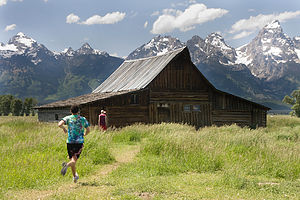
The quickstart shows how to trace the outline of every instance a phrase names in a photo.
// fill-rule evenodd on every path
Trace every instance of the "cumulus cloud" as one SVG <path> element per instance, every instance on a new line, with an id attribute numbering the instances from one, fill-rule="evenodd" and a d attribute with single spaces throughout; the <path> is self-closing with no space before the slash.
<path id="1" fill-rule="evenodd" d="M 297 11 L 293 12 L 285 12 L 277 14 L 272 14 L 266 15 L 260 14 L 256 16 L 250 16 L 250 18 L 246 19 L 242 19 L 233 24 L 229 33 L 236 34 L 233 38 L 235 39 L 239 39 L 247 36 L 262 28 L 267 24 L 273 21 L 274 20 L 279 20 L 280 22 L 284 22 L 286 21 L 300 16 L 300 11 Z"/>
<path id="2" fill-rule="evenodd" d="M 117 12 L 111 12 L 113 13 L 108 13 L 104 16 L 95 15 L 89 18 L 85 21 L 84 21 L 81 23 L 87 25 L 100 24 L 114 24 L 118 22 L 123 20 L 126 14 L 125 13 Z"/>
<path id="3" fill-rule="evenodd" d="M 70 14 L 66 17 L 66 23 L 72 24 L 73 23 L 77 23 L 80 19 L 78 16 L 72 13 Z"/>
<path id="4" fill-rule="evenodd" d="M 12 24 L 7 26 L 6 25 L 5 31 L 11 31 L 15 29 L 16 28 L 16 24 Z"/>
<path id="5" fill-rule="evenodd" d="M 197 24 L 202 24 L 213 20 L 217 18 L 219 18 L 228 13 L 228 11 L 224 9 L 218 8 L 208 8 L 203 4 L 194 4 L 189 6 L 186 10 L 182 11 L 173 9 L 167 9 L 163 10 L 163 14 L 159 16 L 157 20 L 154 23 L 151 32 L 154 34 L 161 34 L 173 31 L 173 30 L 178 29 L 183 32 L 194 29 Z"/>
<path id="6" fill-rule="evenodd" d="M 0 0 L 0 7 L 6 5 L 7 4 L 7 0 Z"/>

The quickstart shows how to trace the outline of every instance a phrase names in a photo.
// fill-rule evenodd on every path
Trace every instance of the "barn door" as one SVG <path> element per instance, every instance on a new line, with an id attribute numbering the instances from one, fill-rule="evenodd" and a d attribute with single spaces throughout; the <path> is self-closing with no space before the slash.
<path id="1" fill-rule="evenodd" d="M 170 108 L 168 107 L 159 107 L 157 108 L 158 114 L 158 122 L 169 122 L 171 121 L 170 114 Z"/>

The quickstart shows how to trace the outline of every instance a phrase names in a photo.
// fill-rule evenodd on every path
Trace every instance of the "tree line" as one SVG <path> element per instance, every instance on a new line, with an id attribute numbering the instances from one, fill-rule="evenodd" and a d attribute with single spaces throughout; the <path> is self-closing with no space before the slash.
<path id="1" fill-rule="evenodd" d="M 12 114 L 14 116 L 25 116 L 23 115 L 29 116 L 31 113 L 31 115 L 35 115 L 35 113 L 33 107 L 37 105 L 38 101 L 34 98 L 25 98 L 24 100 L 17 98 L 12 95 L 0 95 L 0 116 L 7 116 L 10 114 Z"/>

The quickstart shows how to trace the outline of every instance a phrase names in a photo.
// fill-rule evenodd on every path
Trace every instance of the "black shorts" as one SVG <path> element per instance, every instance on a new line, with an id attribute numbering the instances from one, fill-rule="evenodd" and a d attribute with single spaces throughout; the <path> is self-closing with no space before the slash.
<path id="1" fill-rule="evenodd" d="M 83 148 L 83 143 L 67 143 L 67 147 L 69 159 L 70 159 L 75 155 L 77 159 L 79 158 Z"/>

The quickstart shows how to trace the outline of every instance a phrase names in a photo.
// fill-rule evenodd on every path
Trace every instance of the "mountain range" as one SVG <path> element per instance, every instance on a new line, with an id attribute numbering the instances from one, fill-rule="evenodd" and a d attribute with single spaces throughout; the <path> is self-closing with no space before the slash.
<path id="1" fill-rule="evenodd" d="M 196 35 L 185 43 L 169 36 L 158 36 L 152 39 L 147 43 L 141 46 L 128 55 L 127 59 L 134 59 L 158 55 L 163 52 L 187 46 L 189 49 L 192 61 L 198 68 L 215 87 L 219 89 L 266 105 L 274 109 L 288 109 L 281 101 L 285 95 L 289 95 L 292 91 L 300 88 L 300 37 L 291 38 L 284 33 L 279 21 L 275 20 L 261 29 L 256 37 L 249 43 L 238 48 L 234 48 L 226 44 L 224 39 L 219 33 L 212 33 L 204 39 Z"/>
<path id="2" fill-rule="evenodd" d="M 281 102 L 284 96 L 300 88 L 300 37 L 291 38 L 284 33 L 279 21 L 275 20 L 261 29 L 257 36 L 249 43 L 238 48 L 234 48 L 228 45 L 220 34 L 212 33 L 204 39 L 196 35 L 186 42 L 182 42 L 178 39 L 170 36 L 156 36 L 147 43 L 139 47 L 129 54 L 126 59 L 135 59 L 158 55 L 185 46 L 189 49 L 192 61 L 213 85 L 218 89 L 261 103 L 275 109 L 287 109 Z M 114 57 L 103 51 L 93 49 L 86 43 L 76 51 L 70 47 L 59 53 L 51 51 L 23 33 L 19 33 L 11 38 L 7 44 L 0 43 L 0 94 L 12 94 L 21 98 L 28 97 L 34 97 L 43 103 L 58 100 L 89 93 L 111 74 L 125 59 Z"/>
<path id="3" fill-rule="evenodd" d="M 77 50 L 69 48 L 59 53 L 48 50 L 44 45 L 40 44 L 33 39 L 22 33 L 18 33 L 17 35 L 11 38 L 7 44 L 0 43 L 0 94 L 11 94 L 19 98 L 30 97 L 36 97 L 40 103 L 44 103 L 76 96 L 89 93 L 110 75 L 125 59 L 114 57 L 103 51 L 92 49 L 89 44 L 85 43 Z"/>

